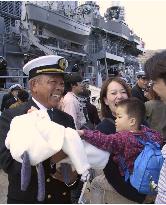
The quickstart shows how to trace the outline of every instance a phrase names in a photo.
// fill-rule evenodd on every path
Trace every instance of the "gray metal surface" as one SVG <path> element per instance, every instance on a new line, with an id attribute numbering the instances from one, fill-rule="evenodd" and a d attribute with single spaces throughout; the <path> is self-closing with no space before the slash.
<path id="1" fill-rule="evenodd" d="M 8 181 L 7 176 L 0 168 L 0 204 L 6 204 L 6 199 L 7 193 Z"/>

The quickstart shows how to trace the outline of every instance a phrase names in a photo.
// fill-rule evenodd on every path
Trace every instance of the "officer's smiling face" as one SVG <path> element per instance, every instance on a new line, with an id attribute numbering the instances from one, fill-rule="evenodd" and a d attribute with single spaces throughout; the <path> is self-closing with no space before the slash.
<path id="1" fill-rule="evenodd" d="M 58 107 L 60 100 L 64 91 L 64 79 L 62 75 L 56 74 L 54 75 L 42 75 L 38 76 L 32 80 L 31 84 L 32 96 L 39 102 L 44 106 L 47 108 L 54 108 Z"/>

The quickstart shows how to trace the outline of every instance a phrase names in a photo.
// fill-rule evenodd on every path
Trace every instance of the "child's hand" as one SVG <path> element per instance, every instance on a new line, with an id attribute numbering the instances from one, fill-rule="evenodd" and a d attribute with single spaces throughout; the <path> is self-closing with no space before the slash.
<path id="1" fill-rule="evenodd" d="M 77 130 L 78 134 L 81 136 L 85 135 L 84 134 L 84 130 Z"/>

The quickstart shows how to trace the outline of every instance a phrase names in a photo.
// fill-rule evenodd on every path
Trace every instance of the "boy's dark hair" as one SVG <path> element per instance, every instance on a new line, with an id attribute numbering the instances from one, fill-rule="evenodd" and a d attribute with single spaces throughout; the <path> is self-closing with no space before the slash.
<path id="1" fill-rule="evenodd" d="M 119 106 L 124 107 L 126 108 L 126 112 L 129 117 L 132 117 L 136 119 L 138 126 L 140 126 L 143 122 L 145 118 L 145 107 L 144 103 L 137 98 L 135 97 L 130 97 L 132 98 L 125 99 L 121 101 L 116 105 Z"/>
<path id="2" fill-rule="evenodd" d="M 163 79 L 166 84 L 166 50 L 163 51 L 155 54 L 145 62 L 144 68 L 145 72 L 147 78 L 153 80 L 157 80 L 159 78 Z"/>

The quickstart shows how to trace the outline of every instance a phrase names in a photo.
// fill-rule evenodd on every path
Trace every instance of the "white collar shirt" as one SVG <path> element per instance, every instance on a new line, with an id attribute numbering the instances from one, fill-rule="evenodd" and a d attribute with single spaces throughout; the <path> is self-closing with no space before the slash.
<path id="1" fill-rule="evenodd" d="M 36 104 L 39 108 L 41 110 L 47 110 L 47 108 L 45 107 L 35 99 L 32 97 L 32 99 Z"/>

